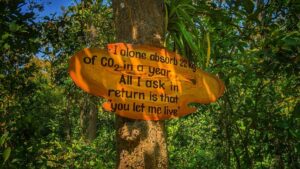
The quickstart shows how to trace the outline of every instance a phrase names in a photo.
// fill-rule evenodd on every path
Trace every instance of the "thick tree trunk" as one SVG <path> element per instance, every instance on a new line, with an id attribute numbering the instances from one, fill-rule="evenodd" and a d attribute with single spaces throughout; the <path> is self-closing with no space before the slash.
<path id="1" fill-rule="evenodd" d="M 166 135 L 163 121 L 152 121 L 132 120 L 118 116 L 116 118 L 116 125 L 117 131 L 116 135 L 117 139 L 117 168 L 121 169 L 128 168 L 135 168 L 133 169 L 144 168 L 155 169 L 168 168 L 168 162 L 166 140 Z M 145 44 L 153 46 L 161 47 L 164 35 L 164 17 L 163 0 L 113 0 L 113 4 L 116 27 L 117 35 L 117 40 L 120 42 L 127 42 L 137 44 Z"/>

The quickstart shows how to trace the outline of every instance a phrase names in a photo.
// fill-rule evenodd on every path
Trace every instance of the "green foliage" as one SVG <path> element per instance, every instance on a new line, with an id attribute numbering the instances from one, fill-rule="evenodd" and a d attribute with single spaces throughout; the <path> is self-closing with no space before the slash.
<path id="1" fill-rule="evenodd" d="M 10 155 L 11 151 L 11 147 L 7 147 L 7 149 L 6 147 L 2 155 L 3 157 L 3 163 L 5 163 L 8 159 Z"/>
<path id="2" fill-rule="evenodd" d="M 166 35 L 166 45 L 173 47 L 173 50 L 178 52 L 192 60 L 197 60 L 197 57 L 203 57 L 203 48 L 200 44 L 202 30 L 199 30 L 200 24 L 198 18 L 193 17 L 196 13 L 197 9 L 196 8 L 191 0 L 183 0 L 173 1 L 165 0 L 165 4 L 166 12 L 165 21 L 166 29 L 165 27 Z M 194 24 L 196 26 L 190 26 Z"/>
<path id="3" fill-rule="evenodd" d="M 165 0 L 166 47 L 190 58 L 200 67 L 216 74 L 226 83 L 226 93 L 218 102 L 208 105 L 192 105 L 198 107 L 198 112 L 182 118 L 167 121 L 168 144 L 170 168 L 279 168 L 297 169 L 300 162 L 299 155 L 300 124 L 299 51 L 300 40 L 299 3 L 293 0 L 287 1 L 215 1 Z M 84 1 L 67 8 L 61 17 L 47 16 L 41 21 L 36 21 L 33 8 L 26 12 L 21 12 L 21 6 L 28 3 L 23 1 L 6 2 L 1 0 L 0 5 L 0 153 L 0 168 L 114 168 L 116 157 L 114 115 L 103 111 L 100 107 L 102 101 L 85 94 L 74 85 L 67 72 L 68 60 L 75 52 L 85 47 L 104 47 L 108 43 L 114 41 L 114 28 L 111 7 L 103 5 L 101 1 Z M 89 111 L 88 107 L 95 105 L 97 109 L 97 136 L 93 141 L 87 138 L 85 122 L 85 113 Z M 31 5 L 39 7 L 36 3 Z"/>
<path id="4" fill-rule="evenodd" d="M 25 110 L 24 105 L 24 96 L 30 97 L 30 94 L 35 90 L 36 86 L 31 79 L 36 70 L 34 65 L 29 65 L 30 60 L 37 51 L 38 47 L 38 40 L 40 35 L 37 30 L 37 26 L 32 23 L 34 14 L 30 12 L 21 13 L 21 6 L 26 3 L 23 1 L 18 1 L 10 2 L 0 1 L 0 48 L 1 53 L 0 62 L 0 128 L 1 138 L 0 151 L 2 156 L 1 161 L 1 167 L 8 167 L 17 152 L 17 148 L 22 146 L 22 141 L 26 134 L 19 131 L 19 129 L 26 131 L 29 126 L 24 121 L 24 114 Z"/>
<path id="5" fill-rule="evenodd" d="M 80 114 L 82 107 L 82 102 L 86 101 L 83 92 L 77 89 L 70 79 L 67 73 L 68 59 L 76 51 L 88 46 L 102 46 L 112 39 L 113 31 L 111 27 L 111 9 L 96 2 L 84 8 L 80 4 L 68 8 L 62 17 L 46 17 L 44 21 L 37 23 L 34 19 L 34 14 L 31 10 L 27 13 L 21 11 L 21 6 L 26 6 L 27 2 L 17 1 L 10 3 L 0 1 L 1 13 L 1 28 L 0 33 L 1 59 L 0 75 L 1 99 L 0 104 L 1 108 L 0 129 L 1 137 L 0 141 L 1 168 L 95 168 L 113 168 L 114 162 L 106 160 L 116 158 L 113 150 L 114 145 L 112 139 L 114 117 L 109 114 L 103 115 L 103 111 L 99 108 L 97 125 L 104 129 L 96 131 L 101 137 L 90 143 L 85 137 L 80 120 Z M 39 57 L 33 56 L 38 53 Z M 98 106 L 102 104 L 98 102 Z"/>
<path id="6" fill-rule="evenodd" d="M 196 21 L 201 21 L 201 27 L 196 28 L 202 33 L 202 43 L 205 32 L 209 32 L 210 38 L 205 42 L 210 42 L 211 50 L 199 56 L 200 65 L 205 68 L 203 60 L 206 60 L 206 69 L 218 73 L 221 79 L 225 80 L 226 88 L 226 93 L 217 103 L 207 106 L 199 106 L 199 115 L 191 115 L 185 118 L 170 122 L 168 130 L 169 138 L 170 164 L 172 168 L 297 168 L 299 161 L 299 118 L 294 114 L 299 114 L 299 58 L 299 19 L 295 14 L 300 10 L 295 8 L 300 5 L 294 1 L 276 1 L 268 2 L 240 1 L 233 3 L 229 1 L 223 2 L 214 1 L 210 3 L 200 1 L 192 3 L 195 11 L 189 14 L 190 20 L 177 18 L 180 23 L 191 20 Z M 209 44 L 199 43 L 202 50 L 208 49 Z M 197 138 L 209 125 L 209 129 L 203 137 Z M 196 152 L 205 152 L 200 154 L 205 158 L 202 162 Z M 194 128 L 198 129 L 198 133 L 189 133 Z M 189 33 L 195 35 L 193 28 L 189 28 Z M 192 123 L 197 118 L 198 125 Z M 181 48 L 187 48 L 183 45 L 177 45 Z M 178 33 L 182 36 L 188 33 Z M 189 42 L 184 44 L 189 47 Z M 183 125 L 190 122 L 189 126 Z M 203 156 L 206 152 L 209 156 Z"/>

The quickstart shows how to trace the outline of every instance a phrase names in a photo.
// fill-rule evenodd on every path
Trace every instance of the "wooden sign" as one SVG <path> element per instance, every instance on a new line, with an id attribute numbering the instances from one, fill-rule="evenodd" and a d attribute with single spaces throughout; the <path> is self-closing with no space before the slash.
<path id="1" fill-rule="evenodd" d="M 108 50 L 86 48 L 73 56 L 70 61 L 69 72 L 72 79 L 80 88 L 89 93 L 94 95 L 103 97 L 108 100 L 103 105 L 105 110 L 114 112 L 121 116 L 134 119 L 153 120 L 169 119 L 186 115 L 196 111 L 196 108 L 187 106 L 190 103 L 208 103 L 216 101 L 224 92 L 224 84 L 216 77 L 197 68 L 186 59 L 173 52 L 168 51 L 165 49 L 139 45 L 134 45 L 122 43 L 108 44 Z"/>

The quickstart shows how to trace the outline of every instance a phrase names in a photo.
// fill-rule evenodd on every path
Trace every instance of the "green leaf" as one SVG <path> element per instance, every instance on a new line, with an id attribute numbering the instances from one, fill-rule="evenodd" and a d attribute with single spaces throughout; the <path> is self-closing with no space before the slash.
<path id="1" fill-rule="evenodd" d="M 9 30 L 13 32 L 15 32 L 19 30 L 21 26 L 18 25 L 14 22 L 13 22 L 9 24 Z"/>
<path id="2" fill-rule="evenodd" d="M 8 147 L 4 150 L 3 155 L 4 163 L 7 161 L 10 156 L 11 152 L 11 148 L 9 147 Z"/>
<path id="3" fill-rule="evenodd" d="M 9 50 L 10 46 L 8 43 L 5 43 L 3 47 L 3 48 L 7 50 L 8 48 Z"/>
<path id="4" fill-rule="evenodd" d="M 207 46 L 207 50 L 206 63 L 205 67 L 208 67 L 209 65 L 211 54 L 211 46 L 209 33 L 206 33 Z"/>
<path id="5" fill-rule="evenodd" d="M 185 24 L 179 23 L 178 22 L 178 26 L 179 28 L 181 33 L 191 49 L 193 50 L 193 52 L 197 51 L 197 48 L 194 42 L 193 43 L 193 39 L 191 33 L 187 31 L 184 25 Z"/>
<path id="6" fill-rule="evenodd" d="M 295 36 L 287 36 L 282 39 L 285 44 L 285 45 L 292 46 L 298 46 L 300 43 L 300 38 Z"/>
<path id="7" fill-rule="evenodd" d="M 1 39 L 2 37 L 2 40 L 5 40 L 10 36 L 12 35 L 6 32 L 2 35 Z"/>
<path id="8" fill-rule="evenodd" d="M 296 131 L 298 130 L 294 131 L 291 129 L 289 129 L 290 134 L 294 137 L 296 138 L 300 138 L 300 133 L 298 132 Z"/>
<path id="9" fill-rule="evenodd" d="M 0 141 L 0 147 L 4 144 L 8 136 L 8 132 L 6 132 L 1 136 Z"/>

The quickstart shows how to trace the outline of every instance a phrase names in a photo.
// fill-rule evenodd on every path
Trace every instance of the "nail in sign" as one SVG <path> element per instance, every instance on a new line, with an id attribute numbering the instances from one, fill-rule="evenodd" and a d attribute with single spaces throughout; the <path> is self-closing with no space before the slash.
<path id="1" fill-rule="evenodd" d="M 70 60 L 69 73 L 76 85 L 85 91 L 93 95 L 103 97 L 108 100 L 103 104 L 104 110 L 114 112 L 121 116 L 134 119 L 153 120 L 159 120 L 180 117 L 196 111 L 196 108 L 187 106 L 190 103 L 202 103 L 206 104 L 216 101 L 224 92 L 224 83 L 216 77 L 199 69 L 191 62 L 177 54 L 164 49 L 141 45 L 133 45 L 124 43 L 108 44 L 108 50 L 86 48 L 74 55 Z"/>

